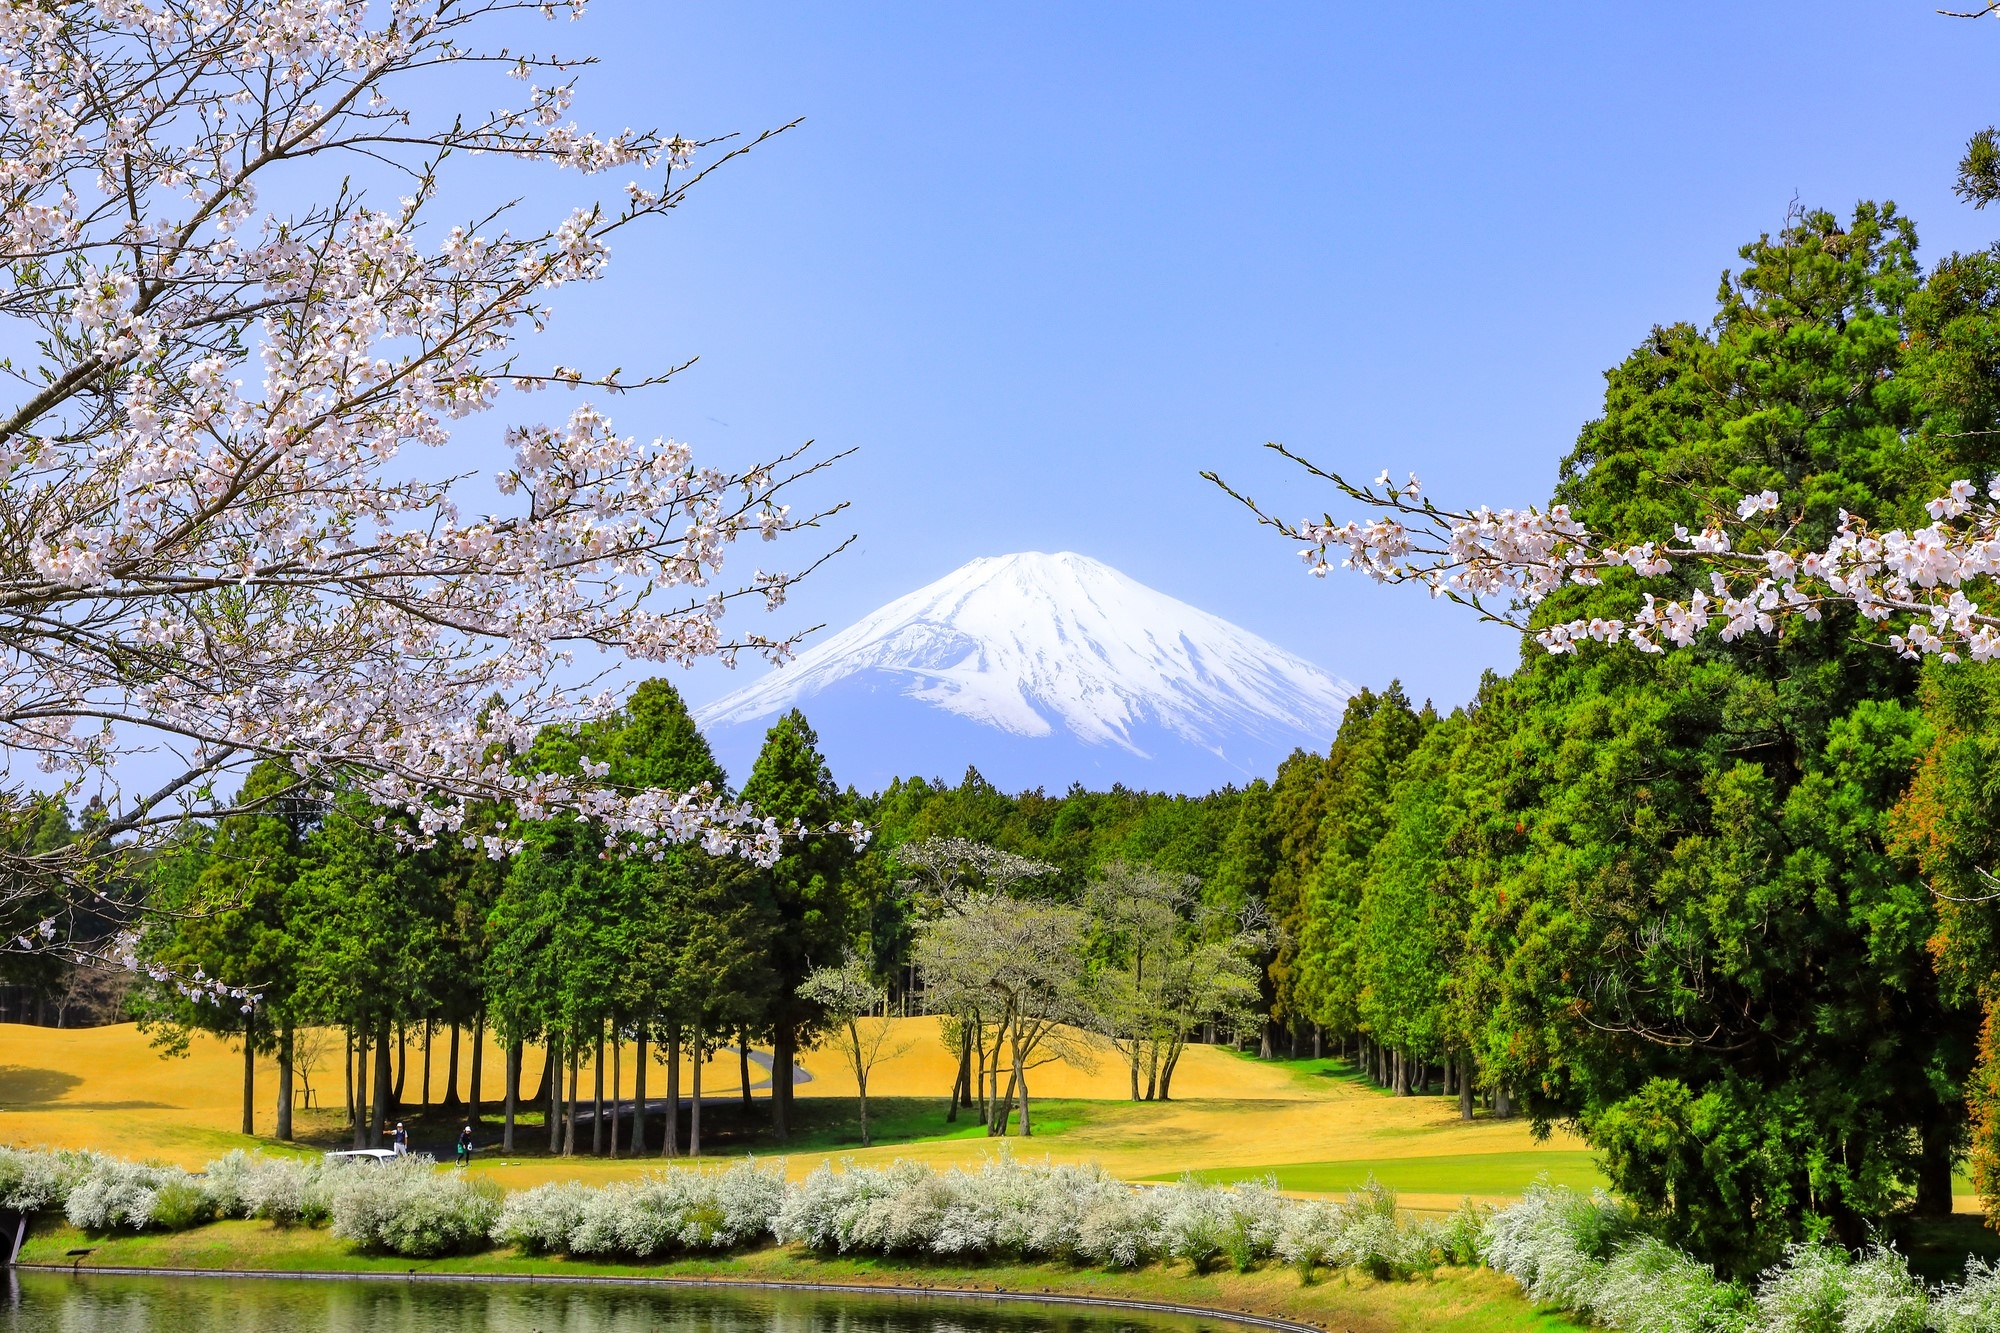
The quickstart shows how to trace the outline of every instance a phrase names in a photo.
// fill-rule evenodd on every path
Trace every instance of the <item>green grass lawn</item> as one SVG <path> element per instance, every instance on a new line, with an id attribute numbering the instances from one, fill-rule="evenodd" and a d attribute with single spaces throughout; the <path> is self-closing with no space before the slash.
<path id="1" fill-rule="evenodd" d="M 1051 1264 L 1000 1263 L 971 1265 L 870 1258 L 820 1258 L 794 1247 L 771 1247 L 735 1256 L 640 1265 L 525 1257 L 509 1250 L 431 1261 L 359 1254 L 324 1230 L 274 1227 L 265 1222 L 228 1221 L 178 1233 L 90 1238 L 60 1223 L 42 1222 L 20 1255 L 23 1263 L 91 1267 L 144 1267 L 217 1271 L 520 1273 L 578 1276 L 729 1279 L 993 1289 L 1177 1303 L 1219 1310 L 1266 1313 L 1359 1333 L 1576 1333 L 1583 1327 L 1562 1315 L 1534 1309 L 1512 1282 L 1484 1269 L 1453 1269 L 1410 1281 L 1378 1282 L 1361 1275 L 1337 1274 L 1307 1286 L 1290 1270 L 1273 1266 L 1242 1274 L 1228 1271 L 1194 1274 L 1180 1264 L 1119 1273 Z"/>
<path id="2" fill-rule="evenodd" d="M 1544 1175 L 1553 1183 L 1586 1190 L 1606 1184 L 1589 1151 L 1541 1151 L 1387 1158 L 1231 1168 L 1194 1173 L 1201 1179 L 1224 1184 L 1275 1176 L 1280 1189 L 1303 1192 L 1336 1193 L 1360 1187 L 1371 1177 L 1399 1192 L 1476 1195 L 1515 1195 Z M 1176 1174 L 1162 1174 L 1148 1178 L 1162 1182 L 1179 1178 Z"/>

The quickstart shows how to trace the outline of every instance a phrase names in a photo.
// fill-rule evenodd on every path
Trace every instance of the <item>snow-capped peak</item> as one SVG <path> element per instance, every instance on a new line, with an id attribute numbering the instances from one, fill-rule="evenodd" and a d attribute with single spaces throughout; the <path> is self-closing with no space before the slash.
<path id="1" fill-rule="evenodd" d="M 1227 761 L 1246 749 L 1283 753 L 1300 740 L 1322 745 L 1332 737 L 1351 686 L 1250 632 L 1147 587 L 1103 563 L 1075 553 L 1033 552 L 973 560 L 944 578 L 888 604 L 749 685 L 697 711 L 704 729 L 739 728 L 780 714 L 857 678 L 873 678 L 872 692 L 894 693 L 1016 737 L 1041 739 L 1063 731 L 1089 746 L 1113 746 L 1143 760 L 1164 742 L 1191 745 Z"/>

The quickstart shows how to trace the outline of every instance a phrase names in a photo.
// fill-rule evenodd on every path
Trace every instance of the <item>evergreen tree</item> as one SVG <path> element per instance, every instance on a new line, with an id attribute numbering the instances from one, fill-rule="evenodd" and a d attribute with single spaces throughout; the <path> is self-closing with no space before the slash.
<path id="1" fill-rule="evenodd" d="M 774 1129 L 782 1139 L 789 1132 L 795 1054 L 801 1045 L 811 1041 L 826 1018 L 820 1006 L 798 991 L 813 967 L 834 964 L 845 955 L 853 920 L 849 876 L 857 854 L 851 837 L 830 828 L 845 816 L 845 804 L 817 747 L 817 737 L 802 713 L 794 709 L 771 727 L 741 796 L 759 813 L 799 832 L 786 836 L 781 857 L 770 869 L 738 871 L 759 896 L 772 930 L 766 952 L 774 982 L 764 1020 L 773 1042 L 772 1107 Z"/>

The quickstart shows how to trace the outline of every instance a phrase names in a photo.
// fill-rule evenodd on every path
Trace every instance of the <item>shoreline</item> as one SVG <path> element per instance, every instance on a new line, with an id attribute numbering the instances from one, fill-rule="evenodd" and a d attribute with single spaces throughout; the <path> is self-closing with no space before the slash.
<path id="1" fill-rule="evenodd" d="M 179 1278 L 395 1282 L 675 1288 L 797 1291 L 919 1299 L 983 1300 L 1006 1303 L 1078 1306 L 1220 1320 L 1285 1333 L 1323 1333 L 1326 1325 L 1251 1312 L 1124 1298 L 993 1288 L 858 1283 L 776 1279 L 427 1271 L 219 1269 L 32 1263 L 11 1264 L 14 1270 L 58 1274 Z"/>

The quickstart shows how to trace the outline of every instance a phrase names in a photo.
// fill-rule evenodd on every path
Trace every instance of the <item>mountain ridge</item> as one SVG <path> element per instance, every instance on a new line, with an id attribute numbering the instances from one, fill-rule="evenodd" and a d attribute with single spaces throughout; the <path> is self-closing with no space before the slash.
<path id="1" fill-rule="evenodd" d="M 1352 686 L 1263 638 L 1075 552 L 1023 552 L 978 559 L 878 609 L 763 677 L 694 711 L 726 767 L 741 780 L 767 722 L 796 705 L 813 721 L 838 779 L 882 787 L 893 776 L 940 776 L 974 766 L 996 784 L 1018 789 L 1094 780 L 1162 790 L 1204 790 L 1269 772 L 1294 746 L 1329 744 Z"/>

